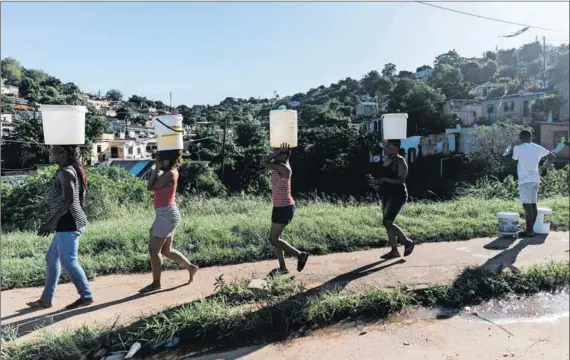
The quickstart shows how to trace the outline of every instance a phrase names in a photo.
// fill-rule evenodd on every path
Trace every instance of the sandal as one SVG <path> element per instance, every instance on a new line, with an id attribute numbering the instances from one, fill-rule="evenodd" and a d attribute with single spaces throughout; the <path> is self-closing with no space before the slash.
<path id="1" fill-rule="evenodd" d="M 520 238 L 533 237 L 536 235 L 534 232 L 530 232 L 522 231 L 518 233 L 518 235 Z"/>
<path id="2" fill-rule="evenodd" d="M 382 259 L 387 260 L 398 258 L 400 258 L 400 255 L 398 251 L 390 251 L 390 252 L 381 256 Z"/>
<path id="3" fill-rule="evenodd" d="M 45 302 L 41 300 L 39 300 L 25 304 L 31 308 L 40 308 L 47 309 L 52 307 L 52 304 L 50 303 Z"/>
<path id="4" fill-rule="evenodd" d="M 301 253 L 301 254 L 298 259 L 297 267 L 297 271 L 300 272 L 303 270 L 306 264 L 309 257 L 309 254 L 307 253 Z"/>
<path id="5" fill-rule="evenodd" d="M 404 257 L 406 257 L 412 254 L 413 250 L 414 250 L 415 244 L 412 240 L 408 240 L 410 241 L 406 244 L 405 245 Z"/>
<path id="6" fill-rule="evenodd" d="M 65 307 L 66 310 L 71 310 L 91 305 L 94 303 L 94 300 L 90 298 L 89 299 L 81 298 L 70 304 Z"/>

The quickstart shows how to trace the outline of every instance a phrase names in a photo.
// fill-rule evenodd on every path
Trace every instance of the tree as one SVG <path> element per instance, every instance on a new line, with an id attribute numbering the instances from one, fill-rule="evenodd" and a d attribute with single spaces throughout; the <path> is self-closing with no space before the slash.
<path id="1" fill-rule="evenodd" d="M 428 65 L 423 65 L 419 67 L 416 70 L 416 72 L 420 72 L 426 70 L 432 69 L 432 67 Z"/>
<path id="2" fill-rule="evenodd" d="M 117 101 L 117 102 L 122 100 L 124 96 L 122 92 L 120 90 L 116 89 L 111 89 L 107 91 L 106 94 L 105 98 L 111 101 Z"/>
<path id="3" fill-rule="evenodd" d="M 515 48 L 511 48 L 513 49 L 503 50 L 499 50 L 497 53 L 498 62 L 502 64 L 502 65 L 513 66 L 517 66 L 518 62 L 517 54 Z"/>
<path id="4" fill-rule="evenodd" d="M 390 78 L 394 77 L 396 74 L 397 68 L 396 70 L 396 65 L 392 63 L 389 63 L 385 65 L 382 71 L 382 76 Z"/>
<path id="5" fill-rule="evenodd" d="M 444 65 L 448 65 L 452 67 L 459 68 L 460 68 L 463 63 L 463 58 L 454 50 L 452 50 L 440 55 L 435 58 L 434 64 L 434 68 L 436 68 L 440 67 Z"/>
<path id="6" fill-rule="evenodd" d="M 469 92 L 470 88 L 468 83 L 464 79 L 463 75 L 458 67 L 446 64 L 436 66 L 432 75 L 429 80 L 429 84 L 435 88 L 440 89 L 443 94 L 449 99 L 465 98 L 469 98 Z"/>
<path id="7" fill-rule="evenodd" d="M 563 104 L 563 101 L 559 93 L 555 93 L 553 94 L 548 94 L 534 100 L 531 105 L 531 110 L 535 118 L 541 121 L 545 121 L 550 116 L 557 118 L 559 113 L 560 108 Z"/>
<path id="8" fill-rule="evenodd" d="M 6 95 L 2 94 L 0 97 L 1 114 L 10 114 L 13 112 L 14 108 L 14 104 L 12 98 Z"/>
<path id="9" fill-rule="evenodd" d="M 491 51 L 486 51 L 488 52 L 485 52 L 484 56 L 486 59 L 496 61 L 497 59 L 497 55 L 496 53 Z"/>
<path id="10" fill-rule="evenodd" d="M 398 73 L 398 78 L 413 78 L 413 73 L 409 71 L 403 70 Z"/>
<path id="11" fill-rule="evenodd" d="M 528 62 L 532 61 L 536 59 L 541 55 L 543 50 L 541 45 L 540 42 L 532 42 L 534 43 L 524 44 L 519 51 L 519 58 L 523 61 Z"/>
<path id="12" fill-rule="evenodd" d="M 376 81 L 375 86 L 375 90 L 383 95 L 387 95 L 391 92 L 393 85 L 392 81 L 390 81 L 390 79 L 386 77 L 381 77 Z"/>
<path id="13" fill-rule="evenodd" d="M 121 121 L 134 119 L 135 115 L 135 111 L 131 106 L 127 105 L 120 108 L 116 111 L 116 119 L 121 120 Z"/>
<path id="14" fill-rule="evenodd" d="M 7 57 L 1 61 L 1 75 L 2 79 L 6 85 L 19 86 L 21 82 L 23 73 L 23 69 L 19 61 L 11 57 Z"/>
<path id="15" fill-rule="evenodd" d="M 371 95 L 375 92 L 376 88 L 376 83 L 380 77 L 380 75 L 376 70 L 372 70 L 362 78 L 362 84 L 366 92 L 370 95 Z"/>
<path id="16" fill-rule="evenodd" d="M 440 115 L 440 111 L 441 107 L 445 101 L 445 97 L 439 90 L 432 87 L 422 81 L 415 81 L 413 87 L 403 96 L 402 101 L 401 111 L 408 113 L 409 132 L 414 133 L 417 129 L 420 133 L 424 131 L 433 132 L 439 132 L 444 131 L 445 125 L 445 121 Z"/>

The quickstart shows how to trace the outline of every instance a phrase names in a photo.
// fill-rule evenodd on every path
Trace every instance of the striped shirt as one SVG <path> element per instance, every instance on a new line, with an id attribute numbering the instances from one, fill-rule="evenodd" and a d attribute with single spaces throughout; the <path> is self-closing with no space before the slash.
<path id="1" fill-rule="evenodd" d="M 68 210 L 58 221 L 56 228 L 56 232 L 67 232 L 80 230 L 85 227 L 88 223 L 87 217 L 80 204 L 79 191 L 80 193 L 80 186 L 77 173 L 73 166 L 67 166 L 56 173 L 52 181 L 45 194 L 48 201 L 48 218 L 50 218 L 58 212 L 64 202 L 63 192 L 60 183 L 57 178 L 61 171 L 65 171 L 69 173 L 73 176 L 75 190 L 73 196 L 73 200 Z"/>
<path id="2" fill-rule="evenodd" d="M 272 199 L 274 207 L 283 207 L 290 206 L 296 204 L 291 194 L 291 176 L 288 178 L 282 178 L 280 174 L 276 171 L 273 171 L 271 176 L 272 190 Z"/>

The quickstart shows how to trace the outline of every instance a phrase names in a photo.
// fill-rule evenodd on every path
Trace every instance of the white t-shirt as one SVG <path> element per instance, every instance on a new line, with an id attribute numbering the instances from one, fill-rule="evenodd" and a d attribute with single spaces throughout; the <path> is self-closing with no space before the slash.
<path id="1" fill-rule="evenodd" d="M 540 174 L 538 170 L 538 166 L 541 159 L 549 154 L 550 151 L 541 146 L 534 143 L 524 143 L 513 148 L 513 159 L 518 161 L 518 165 L 517 169 L 518 175 L 518 180 L 519 184 L 530 183 L 540 183 Z"/>

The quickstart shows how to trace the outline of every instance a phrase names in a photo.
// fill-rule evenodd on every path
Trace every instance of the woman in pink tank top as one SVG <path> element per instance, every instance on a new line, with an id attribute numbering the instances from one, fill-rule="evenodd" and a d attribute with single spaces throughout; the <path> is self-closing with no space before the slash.
<path id="1" fill-rule="evenodd" d="M 198 270 L 197 266 L 190 263 L 186 257 L 178 251 L 172 248 L 174 232 L 181 221 L 180 213 L 176 205 L 175 198 L 179 174 L 178 169 L 181 163 L 182 152 L 178 150 L 159 152 L 156 157 L 156 162 L 148 181 L 147 188 L 153 192 L 154 198 L 153 202 L 156 215 L 155 219 L 150 230 L 149 246 L 149 250 L 153 279 L 151 284 L 140 290 L 143 293 L 154 291 L 161 288 L 161 279 L 162 255 L 175 262 L 188 271 L 189 275 L 189 279 L 188 284 L 192 282 L 195 274 Z"/>
<path id="2" fill-rule="evenodd" d="M 261 165 L 272 171 L 271 179 L 272 187 L 272 199 L 273 205 L 272 218 L 272 222 L 270 234 L 270 240 L 275 250 L 279 264 L 279 268 L 272 271 L 273 274 L 281 273 L 286 274 L 289 272 L 286 266 L 284 255 L 286 253 L 297 258 L 297 271 L 302 272 L 310 254 L 298 250 L 285 241 L 280 238 L 286 226 L 290 224 L 295 214 L 296 210 L 295 202 L 291 194 L 291 180 L 292 172 L 289 160 L 291 153 L 288 144 L 283 144 L 280 149 L 275 149 L 273 154 L 262 160 Z"/>

